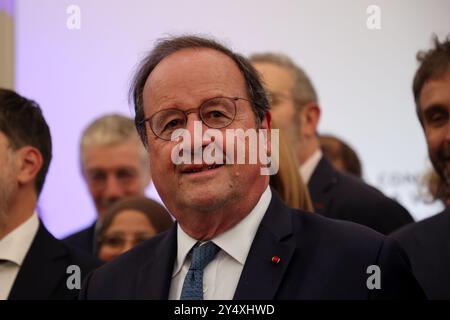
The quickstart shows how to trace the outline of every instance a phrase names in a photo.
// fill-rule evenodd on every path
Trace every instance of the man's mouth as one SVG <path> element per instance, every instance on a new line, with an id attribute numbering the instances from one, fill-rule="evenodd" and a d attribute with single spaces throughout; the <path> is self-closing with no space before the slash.
<path id="1" fill-rule="evenodd" d="M 223 164 L 212 164 L 210 165 L 193 165 L 185 166 L 185 167 L 181 169 L 181 173 L 185 174 L 189 174 L 201 172 L 211 170 L 213 170 L 223 166 Z"/>

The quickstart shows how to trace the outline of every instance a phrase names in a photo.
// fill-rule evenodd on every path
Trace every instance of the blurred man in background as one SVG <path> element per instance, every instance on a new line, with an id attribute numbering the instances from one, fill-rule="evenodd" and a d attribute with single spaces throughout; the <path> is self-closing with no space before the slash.
<path id="1" fill-rule="evenodd" d="M 442 42 L 435 38 L 433 48 L 426 52 L 420 52 L 417 56 L 420 65 L 415 75 L 413 83 L 413 90 L 416 106 L 416 112 L 425 134 L 430 159 L 436 171 L 447 187 L 442 195 L 446 209 L 442 212 L 432 217 L 406 227 L 396 232 L 393 236 L 398 239 L 410 257 L 414 273 L 427 295 L 431 299 L 450 299 L 450 210 L 448 206 L 448 186 L 450 186 L 450 37 Z"/>
<path id="2" fill-rule="evenodd" d="M 321 113 L 317 95 L 312 83 L 306 73 L 288 57 L 280 54 L 264 53 L 251 56 L 250 60 L 261 75 L 271 99 L 272 114 L 279 127 L 286 129 L 289 141 L 296 154 L 300 164 L 300 172 L 309 189 L 315 211 L 328 217 L 356 222 L 367 226 L 384 234 L 388 234 L 402 226 L 413 221 L 409 213 L 399 204 L 393 200 L 384 196 L 380 191 L 366 184 L 360 179 L 344 173 L 338 172 L 324 156 L 321 150 L 317 130 Z"/>
<path id="3" fill-rule="evenodd" d="M 81 171 L 93 200 L 97 213 L 97 220 L 90 226 L 66 238 L 66 242 L 91 253 L 95 253 L 97 244 L 96 233 L 100 226 L 102 217 L 106 209 L 121 198 L 132 196 L 143 196 L 151 180 L 148 156 L 140 140 L 132 119 L 121 115 L 113 114 L 100 117 L 91 123 L 83 132 L 80 144 L 80 161 Z"/>
<path id="4" fill-rule="evenodd" d="M 35 211 L 38 198 L 42 190 L 52 155 L 52 146 L 49 128 L 42 114 L 40 107 L 36 103 L 21 96 L 10 90 L 0 89 L 0 300 L 9 299 L 74 299 L 78 294 L 77 282 L 74 278 L 74 288 L 69 288 L 67 284 L 67 271 L 69 266 L 78 267 L 81 272 L 78 283 L 81 283 L 81 278 L 99 264 L 96 260 L 83 252 L 69 247 L 52 236 L 40 221 Z"/>

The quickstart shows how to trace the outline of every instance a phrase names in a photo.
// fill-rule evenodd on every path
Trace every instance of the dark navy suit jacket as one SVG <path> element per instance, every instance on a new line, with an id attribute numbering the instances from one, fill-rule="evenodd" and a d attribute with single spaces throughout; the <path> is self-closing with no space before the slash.
<path id="1" fill-rule="evenodd" d="M 381 192 L 365 183 L 360 179 L 354 176 L 336 171 L 328 160 L 322 157 L 311 177 L 308 186 L 313 203 L 316 212 L 330 218 L 355 222 L 369 227 L 383 234 L 387 235 L 407 224 L 414 221 L 408 211 L 395 201 L 383 195 Z"/>
<path id="2" fill-rule="evenodd" d="M 397 239 L 408 255 L 412 265 L 413 273 L 430 299 L 450 299 L 450 207 L 446 210 L 434 216 L 414 224 L 409 225 L 395 232 L 392 236 Z"/>
<path id="3" fill-rule="evenodd" d="M 20 268 L 7 300 L 38 299 L 76 299 L 80 291 L 76 289 L 69 289 L 67 285 L 67 279 L 71 274 L 67 274 L 67 267 L 71 265 L 76 265 L 80 267 L 82 280 L 90 271 L 101 265 L 100 261 L 78 249 L 69 247 L 61 241 L 53 237 L 46 229 L 41 222 L 38 231 L 30 247 Z"/>
<path id="4" fill-rule="evenodd" d="M 87 228 L 81 230 L 63 239 L 63 241 L 69 245 L 80 249 L 92 255 L 96 255 L 96 249 L 94 244 L 96 243 L 95 235 L 95 231 L 96 221 L 92 225 Z"/>
<path id="5" fill-rule="evenodd" d="M 408 259 L 395 241 L 363 226 L 347 222 L 329 219 L 319 215 L 287 208 L 274 191 L 272 200 L 259 227 L 245 263 L 235 294 L 233 299 L 367 299 L 424 298 L 424 294 L 411 272 Z M 175 225 L 171 230 L 156 236 L 96 270 L 87 277 L 80 294 L 80 299 L 168 299 L 172 273 L 177 252 L 177 234 Z M 369 290 L 366 284 L 370 275 L 365 272 L 370 265 L 378 265 L 381 270 L 381 289 Z M 273 256 L 277 256 L 282 260 L 276 265 L 271 261 Z"/>

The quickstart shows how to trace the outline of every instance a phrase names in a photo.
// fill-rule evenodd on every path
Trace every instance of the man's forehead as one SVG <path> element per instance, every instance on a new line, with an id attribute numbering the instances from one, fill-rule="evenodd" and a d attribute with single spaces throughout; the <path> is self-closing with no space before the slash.
<path id="1" fill-rule="evenodd" d="M 236 82 L 235 77 L 241 77 L 242 82 L 244 82 L 244 78 L 234 60 L 223 53 L 214 49 L 204 48 L 197 48 L 195 49 L 184 49 L 171 54 L 162 60 L 155 68 L 148 77 L 144 87 L 144 100 L 154 93 L 167 95 L 168 94 L 176 95 L 176 92 L 161 92 L 160 90 L 169 87 L 179 87 L 179 90 L 189 89 L 190 85 L 195 86 L 203 85 L 201 82 L 204 78 L 204 85 L 213 82 L 228 84 Z"/>
<path id="2" fill-rule="evenodd" d="M 233 59 L 224 53 L 215 49 L 205 48 L 187 48 L 175 52 L 169 55 L 160 61 L 148 77 L 147 81 L 161 78 L 165 76 L 168 71 L 180 71 L 180 68 L 189 70 L 196 69 L 200 66 L 214 66 L 214 69 L 218 69 L 221 65 L 228 67 L 233 66 L 237 69 L 237 66 Z"/>
<path id="3" fill-rule="evenodd" d="M 109 145 L 92 145 L 84 147 L 83 155 L 83 159 L 85 164 L 92 163 L 106 163 L 104 164 L 113 163 L 127 163 L 140 162 L 142 157 L 140 148 L 143 148 L 136 142 L 129 142 L 125 143 Z"/>
<path id="4" fill-rule="evenodd" d="M 253 64 L 259 73 L 260 73 L 264 83 L 268 90 L 273 90 L 285 88 L 292 86 L 294 79 L 293 74 L 291 70 L 283 66 L 270 62 L 255 62 Z"/>
<path id="5" fill-rule="evenodd" d="M 139 141 L 137 137 L 136 139 L 129 139 L 122 141 L 115 142 L 109 143 L 95 143 L 89 144 L 84 147 L 84 151 L 87 152 L 103 152 L 111 150 L 112 151 L 121 151 L 119 150 L 127 151 L 129 150 L 135 152 L 133 151 L 138 151 L 141 146 Z"/>
<path id="6" fill-rule="evenodd" d="M 446 104 L 450 109 L 450 70 L 445 76 L 435 79 L 431 79 L 426 82 L 422 88 L 420 96 L 420 105 L 423 111 L 431 106 L 438 103 L 441 105 Z"/>
<path id="7" fill-rule="evenodd" d="M 116 173 L 122 171 L 138 171 L 140 167 L 136 162 L 136 164 L 132 163 L 98 163 L 96 164 L 91 164 L 86 167 L 86 172 L 91 173 L 95 173 L 99 172 L 106 173 Z"/>

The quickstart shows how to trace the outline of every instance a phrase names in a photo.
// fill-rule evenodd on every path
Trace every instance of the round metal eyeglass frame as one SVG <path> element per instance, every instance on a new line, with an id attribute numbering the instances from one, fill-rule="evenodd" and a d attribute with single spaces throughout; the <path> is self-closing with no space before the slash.
<path id="1" fill-rule="evenodd" d="M 188 115 L 192 113 L 197 113 L 203 124 L 210 128 L 217 129 L 224 128 L 228 126 L 234 121 L 237 111 L 236 100 L 243 100 L 251 103 L 251 101 L 247 99 L 239 97 L 231 97 L 217 96 L 203 101 L 199 107 L 186 110 L 183 110 L 175 108 L 170 108 L 161 110 L 146 118 L 141 121 L 140 125 L 145 125 L 145 122 L 148 122 L 150 127 L 154 135 L 163 140 L 171 141 L 171 138 L 157 133 L 154 129 L 152 123 L 153 118 L 157 115 L 162 112 L 172 111 L 176 111 L 184 115 L 184 123 L 187 124 L 188 119 Z M 232 102 L 233 107 L 234 105 L 233 115 L 229 122 L 224 125 L 220 126 L 212 126 L 205 120 L 202 111 L 201 113 L 203 107 L 208 105 L 208 103 L 216 99 L 226 99 Z"/>

